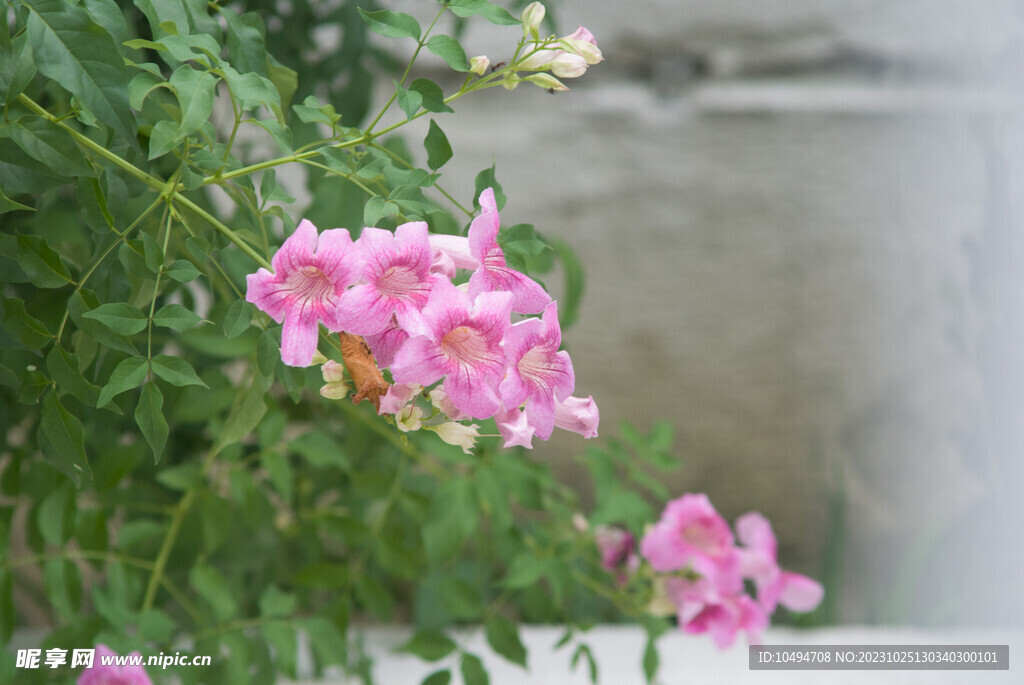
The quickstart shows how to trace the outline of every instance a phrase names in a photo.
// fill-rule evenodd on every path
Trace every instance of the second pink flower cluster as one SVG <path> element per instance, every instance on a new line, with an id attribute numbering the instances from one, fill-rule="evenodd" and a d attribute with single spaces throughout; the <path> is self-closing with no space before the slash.
<path id="1" fill-rule="evenodd" d="M 508 266 L 497 239 L 500 221 L 492 188 L 480 193 L 481 213 L 471 224 L 467 237 L 429 235 L 426 222 L 408 222 L 391 231 L 367 226 L 355 242 L 345 228 L 318 232 L 312 223 L 304 219 L 272 259 L 273 273 L 263 268 L 247 276 L 247 299 L 283 325 L 281 352 L 286 365 L 309 366 L 316 350 L 319 322 L 332 331 L 345 331 L 365 337 L 381 369 L 389 368 L 394 384 L 381 402 L 381 412 L 399 414 L 425 387 L 444 380 L 432 397 L 450 421 L 495 418 L 506 445 L 530 445 L 534 436 L 547 440 L 556 425 L 594 438 L 600 418 L 594 399 L 572 397 L 575 378 L 569 355 L 559 349 L 562 340 L 556 304 L 538 283 Z M 459 268 L 473 271 L 467 285 L 452 284 Z M 542 315 L 512 324 L 512 313 Z"/>
<path id="2" fill-rule="evenodd" d="M 705 494 L 686 494 L 668 503 L 659 521 L 648 528 L 640 544 L 638 558 L 634 536 L 622 529 L 600 525 L 595 532 L 595 539 L 605 568 L 618 574 L 622 584 L 640 568 L 642 558 L 655 574 L 655 596 L 650 609 L 656 614 L 675 613 L 681 629 L 689 633 L 710 633 L 718 647 L 727 647 L 734 642 L 737 632 L 746 631 L 751 643 L 756 643 L 778 605 L 797 612 L 810 612 L 821 602 L 824 592 L 819 582 L 800 574 L 782 570 L 777 563 L 777 541 L 768 520 L 756 511 L 746 514 L 736 521 L 736 537 L 723 517 L 717 512 Z M 746 594 L 744 579 L 754 582 L 756 598 Z"/>

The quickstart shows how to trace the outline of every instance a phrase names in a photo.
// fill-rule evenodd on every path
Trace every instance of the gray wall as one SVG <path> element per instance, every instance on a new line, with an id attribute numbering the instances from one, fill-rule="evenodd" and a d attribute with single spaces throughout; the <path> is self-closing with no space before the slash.
<path id="1" fill-rule="evenodd" d="M 662 416 L 675 423 L 684 469 L 674 483 L 676 491 L 706 491 L 729 518 L 756 508 L 773 519 L 784 564 L 826 579 L 844 620 L 967 623 L 1011 620 L 1022 599 L 1012 580 L 1020 577 L 1019 493 L 1020 383 L 1020 208 L 1020 13 L 1010 2 L 862 2 L 835 0 L 590 2 L 565 0 L 556 7 L 565 32 L 584 22 L 596 35 L 607 59 L 556 97 L 529 86 L 466 98 L 446 131 L 456 153 L 442 183 L 464 198 L 476 172 L 495 161 L 507 196 L 505 223 L 529 222 L 575 246 L 588 270 L 588 290 L 578 324 L 564 336 L 577 372 L 577 394 L 593 394 L 602 409 L 602 436 L 614 436 L 623 418 L 645 427 Z M 469 35 L 470 53 L 504 59 L 518 36 L 514 29 L 489 28 Z M 534 456 L 558 463 L 585 446 L 572 434 L 537 447 Z M 418 14 L 423 6 L 406 0 L 391 6 Z M 582 474 L 566 466 L 565 478 L 582 480 Z"/>

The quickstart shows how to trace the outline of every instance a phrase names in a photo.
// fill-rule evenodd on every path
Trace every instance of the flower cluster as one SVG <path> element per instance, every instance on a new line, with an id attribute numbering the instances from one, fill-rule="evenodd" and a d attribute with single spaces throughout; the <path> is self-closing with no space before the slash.
<path id="1" fill-rule="evenodd" d="M 746 631 L 750 643 L 756 643 L 778 605 L 797 612 L 812 611 L 824 597 L 822 585 L 801 574 L 781 570 L 777 562 L 777 542 L 769 522 L 760 513 L 750 512 L 736 520 L 736 538 L 728 525 L 704 494 L 686 494 L 667 505 L 659 521 L 648 528 L 640 543 L 639 553 L 654 576 L 654 598 L 648 608 L 653 614 L 677 616 L 680 627 L 688 633 L 710 633 L 717 646 L 723 648 L 732 645 L 739 630 Z M 640 567 L 633 536 L 624 530 L 599 526 L 595 531 L 595 539 L 605 568 L 617 574 L 620 584 Z M 756 590 L 756 598 L 745 593 L 744 580 L 751 580 Z"/>
<path id="2" fill-rule="evenodd" d="M 468 451 L 478 434 L 479 425 L 457 423 L 465 420 L 494 418 L 506 445 L 531 446 L 533 437 L 548 440 L 555 426 L 595 438 L 600 416 L 594 399 L 573 397 L 575 378 L 569 354 L 560 350 L 561 336 L 556 304 L 542 287 L 526 275 L 509 267 L 497 239 L 501 224 L 492 188 L 480 195 L 481 213 L 471 224 L 467 237 L 429 235 L 426 222 L 409 222 L 389 231 L 368 226 L 354 242 L 345 228 L 320 232 L 305 219 L 272 258 L 273 273 L 263 268 L 248 276 L 247 299 L 283 325 L 281 351 L 286 365 L 308 366 L 315 356 L 319 322 L 341 334 L 345 365 L 356 384 L 355 401 L 370 397 L 381 414 L 391 414 L 402 431 L 425 429 Z M 325 396 L 339 398 L 346 394 L 338 362 L 324 363 Z M 452 283 L 459 270 L 472 271 L 467 283 L 457 286 Z M 513 314 L 541 314 L 512 323 Z M 393 383 L 387 384 L 379 370 L 389 368 Z M 431 406 L 425 410 L 416 401 L 427 396 Z M 443 423 L 423 423 L 438 416 Z"/>
<path id="3" fill-rule="evenodd" d="M 592 33 L 582 25 L 566 36 L 540 38 L 539 28 L 546 14 L 545 6 L 538 2 L 533 2 L 522 12 L 521 19 L 525 38 L 533 39 L 522 44 L 513 67 L 506 76 L 503 84 L 508 91 L 514 89 L 520 81 L 526 81 L 553 92 L 569 90 L 559 79 L 583 76 L 588 67 L 603 61 L 603 56 Z M 486 56 L 477 56 L 470 60 L 470 72 L 483 76 L 491 62 Z M 518 70 L 536 73 L 521 77 L 517 74 Z"/>

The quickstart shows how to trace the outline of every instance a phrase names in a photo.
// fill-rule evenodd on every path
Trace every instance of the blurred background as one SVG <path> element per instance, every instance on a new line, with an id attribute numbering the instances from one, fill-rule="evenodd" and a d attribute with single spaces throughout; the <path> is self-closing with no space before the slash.
<path id="1" fill-rule="evenodd" d="M 725 0 L 560 0 L 547 3 L 562 35 L 583 23 L 595 34 L 606 59 L 556 96 L 529 85 L 465 99 L 457 105 L 459 125 L 445 129 L 456 155 L 441 182 L 463 200 L 476 172 L 494 163 L 508 199 L 502 223 L 527 222 L 573 246 L 587 271 L 587 290 L 577 324 L 563 337 L 577 372 L 577 395 L 594 395 L 602 409 L 602 437 L 616 436 L 621 419 L 645 428 L 662 417 L 674 423 L 683 464 L 672 491 L 706 492 L 727 519 L 755 509 L 770 517 L 780 540 L 780 562 L 825 581 L 828 599 L 812 621 L 960 626 L 1018 626 L 1024 605 L 1021 521 L 1024 388 L 1024 281 L 1022 88 L 1024 3 L 1007 1 Z M 508 27 L 479 27 L 465 37 L 468 55 L 487 54 L 493 63 L 509 57 L 519 34 Z M 573 434 L 537 446 L 532 457 L 566 465 L 562 476 L 586 490 L 589 481 L 564 458 L 585 448 Z M 382 5 L 426 18 L 434 3 L 397 0 Z M 429 56 L 419 61 L 421 72 L 446 84 L 443 63 Z"/>

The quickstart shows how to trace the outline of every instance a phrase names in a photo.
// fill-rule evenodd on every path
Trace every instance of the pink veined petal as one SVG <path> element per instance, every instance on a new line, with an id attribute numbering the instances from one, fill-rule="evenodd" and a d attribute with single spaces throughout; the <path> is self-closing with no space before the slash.
<path id="1" fill-rule="evenodd" d="M 388 300 L 383 296 L 370 284 L 359 284 L 348 289 L 341 298 L 338 310 L 338 318 L 342 329 L 358 335 L 374 335 L 382 332 L 387 329 L 392 320 L 393 308 Z"/>
<path id="2" fill-rule="evenodd" d="M 381 333 L 365 336 L 366 342 L 369 344 L 379 368 L 383 369 L 389 367 L 393 362 L 395 355 L 400 347 L 410 336 L 399 325 L 393 320 Z"/>
<path id="3" fill-rule="evenodd" d="M 290 311 L 284 322 L 281 347 L 282 361 L 286 364 L 292 366 L 309 366 L 312 362 L 312 357 L 317 345 L 318 333 L 318 326 L 315 319 L 310 320 L 295 316 Z"/>
<path id="4" fill-rule="evenodd" d="M 444 253 L 451 259 L 455 268 L 459 269 L 474 270 L 479 266 L 479 260 L 472 255 L 468 238 L 460 236 L 431 234 L 428 239 L 431 247 Z"/>
<path id="5" fill-rule="evenodd" d="M 378 410 L 378 415 L 389 414 L 397 414 L 404 408 L 406 404 L 416 396 L 423 387 L 417 384 L 410 384 L 394 383 L 389 386 L 387 393 L 380 400 L 380 406 Z"/>
<path id="6" fill-rule="evenodd" d="M 311 264 L 314 258 L 314 253 L 317 243 L 317 230 L 314 224 L 308 220 L 303 219 L 274 255 L 271 261 L 274 272 L 280 276 L 282 272 L 291 272 L 303 266 Z"/>
<path id="7" fill-rule="evenodd" d="M 446 360 L 435 342 L 424 336 L 415 336 L 406 340 L 396 354 L 391 366 L 392 377 L 396 383 L 415 383 L 425 386 L 432 384 L 441 378 L 447 371 Z"/>
<path id="8" fill-rule="evenodd" d="M 442 250 L 435 247 L 432 250 L 432 262 L 430 268 L 430 273 L 451 280 L 455 278 L 456 274 L 456 267 L 454 262 L 450 256 Z"/>
<path id="9" fill-rule="evenodd" d="M 527 417 L 530 423 L 535 429 L 537 437 L 543 440 L 548 440 L 553 432 L 554 424 L 554 400 L 553 396 L 549 398 L 537 396 L 530 399 L 527 403 L 525 409 Z"/>
<path id="10" fill-rule="evenodd" d="M 362 277 L 365 266 L 365 260 L 360 252 L 353 242 L 349 233 L 346 229 L 330 229 L 321 233 L 318 240 L 314 264 L 324 272 L 333 281 L 339 284 L 338 294 L 347 286 L 353 284 Z"/>
<path id="11" fill-rule="evenodd" d="M 446 376 L 443 387 L 455 406 L 473 418 L 484 419 L 491 417 L 497 412 L 501 405 L 496 392 L 491 386 L 485 383 L 477 383 L 477 374 L 472 373 L 468 367 L 461 365 Z"/>
<path id="12" fill-rule="evenodd" d="M 501 409 L 495 416 L 499 433 L 505 440 L 504 447 L 522 446 L 528 449 L 532 449 L 532 441 L 535 431 L 529 424 L 524 413 L 518 409 L 508 411 Z"/>
<path id="13" fill-rule="evenodd" d="M 396 256 L 400 261 L 416 268 L 423 275 L 429 270 L 432 254 L 429 239 L 429 231 L 427 222 L 408 222 L 397 227 L 395 233 Z"/>
<path id="14" fill-rule="evenodd" d="M 278 323 L 282 323 L 288 304 L 288 293 L 283 283 L 277 280 L 273 274 L 264 268 L 259 268 L 255 273 L 246 275 L 247 284 L 246 301 L 256 305 Z"/>
<path id="15" fill-rule="evenodd" d="M 494 248 L 499 247 L 496 242 L 500 227 L 500 220 L 494 195 L 493 188 L 488 188 L 481 192 L 479 199 L 481 214 L 472 221 L 468 234 L 468 240 L 471 254 L 481 265 Z"/>
<path id="16" fill-rule="evenodd" d="M 586 398 L 569 397 L 562 401 L 555 401 L 555 425 L 560 428 L 578 433 L 585 438 L 597 438 L 600 419 L 598 406 L 591 395 Z"/>
<path id="17" fill-rule="evenodd" d="M 782 571 L 783 588 L 778 601 L 788 609 L 797 612 L 809 612 L 816 608 L 824 597 L 824 590 L 821 584 L 806 576 L 796 573 Z"/>

